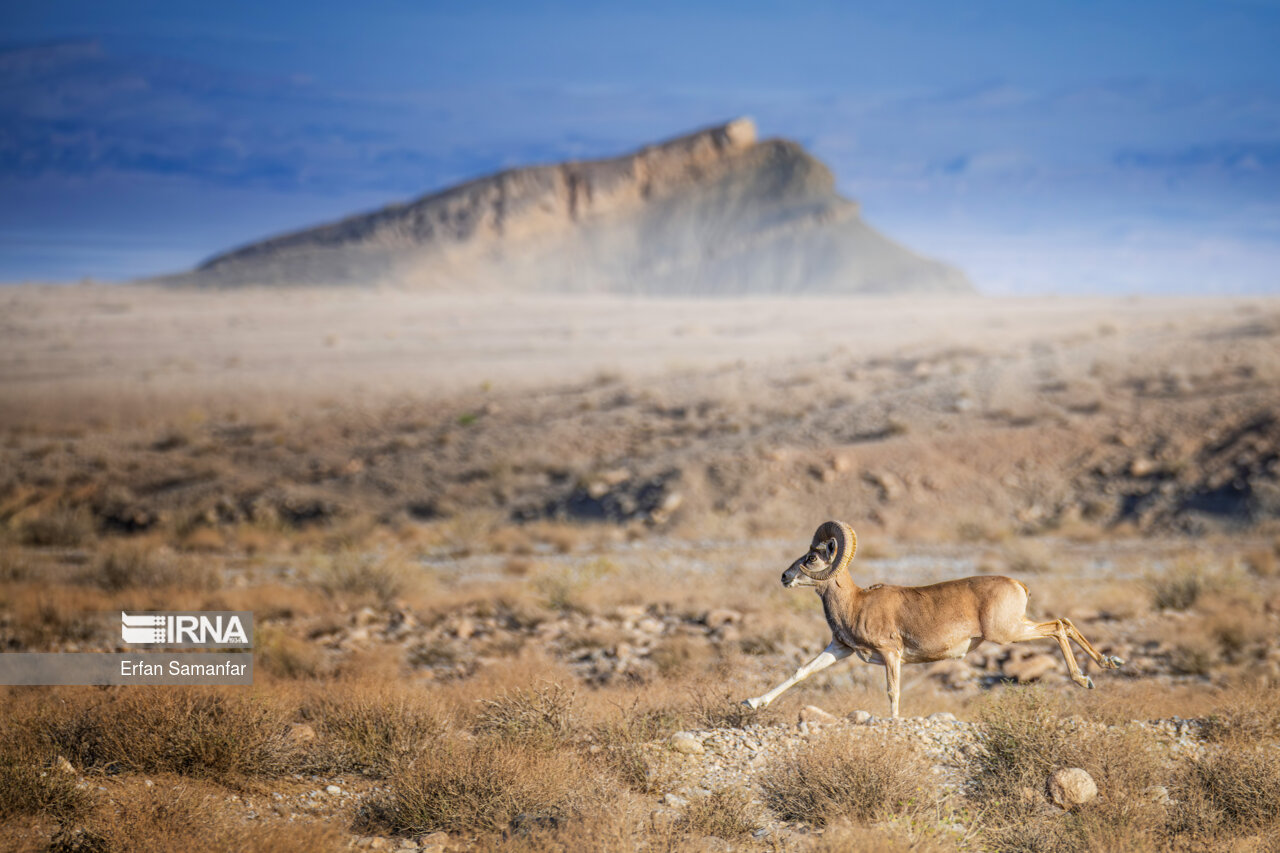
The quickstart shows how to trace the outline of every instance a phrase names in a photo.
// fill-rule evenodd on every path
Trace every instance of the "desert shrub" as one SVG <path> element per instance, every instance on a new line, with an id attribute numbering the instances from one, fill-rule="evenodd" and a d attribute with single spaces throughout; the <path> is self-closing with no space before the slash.
<path id="1" fill-rule="evenodd" d="M 29 580 L 33 575 L 31 562 L 18 548 L 6 546 L 0 546 L 0 582 L 15 582 Z"/>
<path id="2" fill-rule="evenodd" d="M 57 508 L 47 513 L 26 520 L 19 526 L 19 536 L 21 544 L 37 547 L 59 547 L 68 548 L 79 547 L 89 543 L 95 538 L 96 528 L 93 519 L 88 510 L 81 508 Z"/>
<path id="3" fill-rule="evenodd" d="M 224 780 L 283 772 L 289 766 L 290 750 L 285 738 L 285 721 L 278 708 L 261 697 L 213 688 L 179 687 L 130 687 L 110 692 L 97 701 L 74 706 L 50 703 L 39 708 L 25 721 L 49 748 L 85 768 L 114 768 L 154 773 L 165 772 Z"/>
<path id="4" fill-rule="evenodd" d="M 1154 573 L 1145 578 L 1151 595 L 1152 603 L 1156 609 L 1181 611 L 1192 608 L 1207 587 L 1205 571 L 1197 564 L 1183 561 L 1164 572 Z"/>
<path id="5" fill-rule="evenodd" d="M 315 574 L 316 583 L 329 595 L 371 596 L 381 603 L 387 604 L 411 591 L 422 579 L 422 575 L 397 556 L 385 556 L 364 552 L 344 551 L 329 558 L 321 563 Z"/>
<path id="6" fill-rule="evenodd" d="M 747 793 L 739 788 L 720 788 L 706 795 L 694 797 L 685 805 L 675 826 L 679 830 L 695 836 L 714 836 L 725 839 L 732 839 L 758 829 L 760 822 Z"/>
<path id="7" fill-rule="evenodd" d="M 1274 838 L 1280 830 L 1280 753 L 1273 744 L 1260 744 L 1244 740 L 1233 740 L 1187 763 L 1175 781 L 1173 795 L 1180 805 L 1171 815 L 1170 831 L 1208 840 L 1222 840 L 1229 837 L 1265 832 Z"/>
<path id="8" fill-rule="evenodd" d="M 658 708 L 642 710 L 636 701 L 628 708 L 620 708 L 616 718 L 597 727 L 592 733 L 591 739 L 600 749 L 599 754 L 610 769 L 629 787 L 640 793 L 656 793 L 665 781 L 661 766 L 653 761 L 644 745 L 662 739 L 679 729 L 679 718 L 672 711 Z"/>
<path id="9" fill-rule="evenodd" d="M 307 851 L 340 849 L 346 835 L 336 826 L 322 821 L 281 823 L 271 822 L 245 822 L 237 812 L 226 809 L 226 791 L 211 785 L 193 785 L 189 780 L 179 785 L 158 784 L 152 787 L 117 790 L 110 808 L 100 808 L 76 824 L 65 824 L 53 837 L 50 849 L 56 851 L 143 853 L 166 853 L 173 850 L 235 850 L 247 853 L 300 853 Z"/>
<path id="10" fill-rule="evenodd" d="M 1052 553 L 1043 542 L 1032 539 L 1018 539 L 1010 542 L 1003 548 L 1005 568 L 1007 572 L 1014 575 L 1041 574 L 1052 571 L 1054 567 Z"/>
<path id="11" fill-rule="evenodd" d="M 1272 578 L 1280 574 L 1280 567 L 1277 560 L 1277 551 L 1273 549 L 1255 549 L 1247 553 L 1244 557 L 1244 562 L 1247 568 L 1256 576 L 1262 578 Z"/>
<path id="12" fill-rule="evenodd" d="M 845 731 L 828 732 L 790 756 L 774 761 L 767 769 L 761 781 L 766 803 L 782 820 L 801 821 L 821 826 L 841 816 L 863 822 L 899 815 L 917 814 L 937 803 L 938 797 L 930 765 L 920 753 L 908 745 L 895 741 L 883 741 Z"/>
<path id="13" fill-rule="evenodd" d="M 269 626 L 257 632 L 255 639 L 255 666 L 259 671 L 276 677 L 290 679 L 302 679 L 315 678 L 326 674 L 326 662 L 321 650 L 316 644 L 291 636 L 281 629 Z"/>
<path id="14" fill-rule="evenodd" d="M 709 643 L 704 639 L 681 635 L 674 635 L 663 639 L 650 653 L 649 660 L 656 668 L 659 674 L 665 678 L 675 678 L 684 677 L 693 672 L 705 670 L 707 663 L 713 658 L 713 651 Z"/>
<path id="15" fill-rule="evenodd" d="M 956 839 L 949 837 L 943 832 L 931 827 L 926 831 L 908 831 L 899 826 L 869 826 L 842 819 L 830 824 L 819 838 L 810 846 L 805 846 L 806 853 L 950 853 L 961 848 Z M 912 829 L 923 829 L 925 826 L 913 826 Z"/>
<path id="16" fill-rule="evenodd" d="M 372 800 L 357 818 L 358 827 L 399 833 L 448 832 L 499 832 L 510 828 L 515 821 L 553 826 L 580 815 L 597 798 L 608 796 L 605 781 L 592 774 L 574 750 L 549 751 L 486 737 L 469 743 L 447 742 L 395 766 L 388 793 Z"/>
<path id="17" fill-rule="evenodd" d="M 1280 686 L 1268 686 L 1242 687 L 1233 691 L 1223 706 L 1207 718 L 1202 731 L 1205 738 L 1214 742 L 1275 740 L 1280 738 Z"/>
<path id="18" fill-rule="evenodd" d="M 40 750 L 27 733 L 14 731 L 0 747 L 0 821 L 19 816 L 41 816 L 64 822 L 73 819 L 87 810 L 90 800 L 87 793 L 77 788 L 77 775 L 60 766 L 55 753 L 48 749 Z"/>
<path id="19" fill-rule="evenodd" d="M 209 562 L 189 555 L 181 555 L 156 549 L 151 543 L 123 541 L 111 544 L 98 555 L 86 579 L 105 590 L 113 591 L 171 586 L 191 589 L 208 590 L 217 588 L 219 576 Z"/>
<path id="20" fill-rule="evenodd" d="M 1089 726 L 1061 718 L 1042 692 L 1032 689 L 1011 691 L 985 709 L 973 764 L 972 791 L 990 847 L 1004 851 L 1060 851 L 1154 848 L 1165 824 L 1164 808 L 1145 792 L 1161 779 L 1162 771 L 1149 736 L 1138 730 Z M 1091 774 L 1099 788 L 1099 800 L 1067 815 L 1047 805 L 1045 790 L 1048 774 L 1062 767 L 1081 767 Z"/>
<path id="21" fill-rule="evenodd" d="M 541 687 L 523 688 L 505 693 L 495 699 L 481 699 L 481 710 L 475 719 L 474 728 L 478 734 L 492 736 L 505 741 L 521 743 L 535 748 L 550 749 L 563 745 L 573 736 L 577 723 L 577 717 L 574 707 L 575 692 L 561 684 L 547 684 Z"/>
<path id="22" fill-rule="evenodd" d="M 690 689 L 690 701 L 686 715 L 686 727 L 701 729 L 728 728 L 741 728 L 759 718 L 760 712 L 742 704 L 742 697 L 727 689 L 709 687 L 703 683 Z"/>
<path id="23" fill-rule="evenodd" d="M 388 687 L 376 688 L 357 683 L 348 685 L 337 685 L 307 697 L 300 707 L 301 718 L 318 728 L 318 741 L 307 751 L 304 761 L 305 768 L 314 772 L 360 772 L 375 776 L 386 776 L 395 765 L 433 748 L 448 728 L 446 717 L 419 692 Z"/>

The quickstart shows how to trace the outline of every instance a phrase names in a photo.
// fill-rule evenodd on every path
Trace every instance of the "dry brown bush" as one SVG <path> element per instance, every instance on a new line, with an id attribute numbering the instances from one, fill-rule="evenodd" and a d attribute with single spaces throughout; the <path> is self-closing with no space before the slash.
<path id="1" fill-rule="evenodd" d="M 446 716 L 423 691 L 391 684 L 349 683 L 338 682 L 309 690 L 299 703 L 299 717 L 317 730 L 318 740 L 308 747 L 301 760 L 304 768 L 312 772 L 360 772 L 374 776 L 386 776 L 394 766 L 432 749 L 449 728 Z"/>
<path id="2" fill-rule="evenodd" d="M 84 813 L 89 807 L 90 799 L 87 793 L 77 788 L 77 776 L 72 772 L 66 772 L 58 766 L 57 753 L 49 748 L 43 748 L 26 734 L 15 729 L 0 745 L 0 822 L 19 816 L 37 816 L 61 822 L 73 820 Z"/>
<path id="3" fill-rule="evenodd" d="M 790 756 L 774 761 L 761 779 L 766 804 L 783 820 L 801 821 L 820 826 L 841 817 L 863 822 L 881 819 L 894 815 L 918 815 L 936 806 L 939 797 L 929 763 L 916 749 L 897 741 L 884 741 L 846 731 L 828 732 Z"/>
<path id="4" fill-rule="evenodd" d="M 579 720 L 574 707 L 575 695 L 573 690 L 559 683 L 550 683 L 534 687 L 504 691 L 498 698 L 481 700 L 481 709 L 475 718 L 474 727 L 477 733 L 541 749 L 553 749 L 568 743 L 579 727 Z"/>
<path id="5" fill-rule="evenodd" d="M 318 820 L 305 823 L 246 822 L 226 807 L 226 789 L 185 779 L 125 790 L 117 787 L 110 806 L 104 804 L 81 822 L 64 824 L 54 835 L 49 846 L 50 851 L 121 853 L 167 853 L 174 850 L 232 850 L 256 853 L 297 853 L 343 849 L 347 836 L 338 826 Z"/>
<path id="6" fill-rule="evenodd" d="M 1165 807 L 1152 799 L 1146 791 L 1161 780 L 1163 772 L 1149 736 L 1138 730 L 1083 726 L 1062 717 L 1043 693 L 1032 689 L 1010 691 L 984 709 L 972 782 L 974 805 L 981 808 L 981 823 L 989 844 L 996 850 L 1024 851 L 1113 850 L 1155 847 L 1164 832 Z M 1063 767 L 1081 767 L 1091 774 L 1099 787 L 1099 799 L 1067 815 L 1048 805 L 1043 791 L 1050 772 Z"/>
<path id="7" fill-rule="evenodd" d="M 510 829 L 519 816 L 528 824 L 551 827 L 585 813 L 592 804 L 616 794 L 616 787 L 590 769 L 573 750 L 549 751 L 491 738 L 483 738 L 467 743 L 447 741 L 394 767 L 389 793 L 370 802 L 359 817 L 356 825 L 365 829 L 382 829 L 396 833 L 449 832 L 499 832 Z"/>
<path id="8" fill-rule="evenodd" d="M 690 835 L 701 836 L 714 836 L 728 840 L 733 840 L 760 827 L 760 818 L 748 794 L 740 788 L 719 788 L 706 795 L 693 797 L 683 808 L 675 828 Z"/>
<path id="9" fill-rule="evenodd" d="M 88 699 L 83 691 L 66 691 L 67 702 L 31 702 L 19 710 L 22 729 L 30 732 L 45 749 L 56 751 L 83 769 L 114 769 L 215 778 L 225 781 L 282 773 L 294 758 L 285 737 L 286 720 L 275 703 L 263 696 L 216 688 L 134 686 L 94 694 Z"/>
<path id="10" fill-rule="evenodd" d="M 314 679 L 329 673 L 324 655 L 315 643 L 294 637 L 278 627 L 265 626 L 256 632 L 254 653 L 256 669 L 264 674 L 278 678 L 291 679 Z"/>
<path id="11" fill-rule="evenodd" d="M 1207 740 L 1220 742 L 1233 741 L 1263 741 L 1280 739 L 1280 686 L 1271 685 L 1246 685 L 1229 692 L 1223 701 L 1207 718 L 1203 732 Z"/>
<path id="12" fill-rule="evenodd" d="M 911 829 L 926 829 L 926 831 L 910 831 L 898 826 L 869 826 L 842 819 L 832 823 L 814 843 L 803 848 L 808 853 L 949 853 L 960 849 L 958 841 L 933 827 L 918 826 L 912 825 Z"/>
<path id="13" fill-rule="evenodd" d="M 1172 792 L 1179 805 L 1171 814 L 1170 831 L 1205 841 L 1219 841 L 1262 834 L 1273 839 L 1280 837 L 1280 753 L 1273 743 L 1258 743 L 1238 738 L 1219 745 L 1205 755 L 1189 761 L 1177 776 Z"/>
<path id="14" fill-rule="evenodd" d="M 22 544 L 34 547 L 76 548 L 92 543 L 96 536 L 96 526 L 88 510 L 81 507 L 69 508 L 58 507 L 47 513 L 26 519 L 19 526 L 19 539 Z"/>
<path id="15" fill-rule="evenodd" d="M 1200 596 L 1209 586 L 1206 571 L 1198 563 L 1182 560 L 1166 570 L 1149 574 L 1146 579 L 1153 606 L 1158 610 L 1171 610 L 1184 611 L 1195 605 Z"/>
<path id="16" fill-rule="evenodd" d="M 1013 575 L 1042 574 L 1054 571 L 1054 562 L 1051 550 L 1045 543 L 1034 539 L 1020 538 L 1007 542 L 1003 548 L 1003 559 L 1005 566 L 1005 571 Z"/>
<path id="17" fill-rule="evenodd" d="M 1248 570 L 1258 577 L 1266 579 L 1275 578 L 1280 572 L 1280 564 L 1277 560 L 1277 550 L 1273 548 L 1268 549 L 1260 548 L 1249 551 L 1244 557 L 1244 563 Z"/>
<path id="18" fill-rule="evenodd" d="M 103 547 L 95 557 L 92 568 L 83 578 L 107 591 L 168 587 L 202 590 L 213 590 L 219 585 L 219 573 L 211 561 L 158 548 L 153 541 L 131 541 L 125 540 L 113 542 Z"/>
<path id="19" fill-rule="evenodd" d="M 380 555 L 358 550 L 344 551 L 322 560 L 314 573 L 314 578 L 319 587 L 331 596 L 368 597 L 387 606 L 397 598 L 417 591 L 425 581 L 425 574 L 398 554 Z"/>

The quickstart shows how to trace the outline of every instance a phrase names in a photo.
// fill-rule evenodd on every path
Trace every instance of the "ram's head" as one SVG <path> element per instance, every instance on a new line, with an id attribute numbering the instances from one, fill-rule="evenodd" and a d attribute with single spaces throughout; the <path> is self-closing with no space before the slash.
<path id="1" fill-rule="evenodd" d="M 857 543 L 856 534 L 848 524 L 836 521 L 827 521 L 818 528 L 808 551 L 793 563 L 782 575 L 782 584 L 788 588 L 817 585 L 847 568 L 856 551 Z"/>

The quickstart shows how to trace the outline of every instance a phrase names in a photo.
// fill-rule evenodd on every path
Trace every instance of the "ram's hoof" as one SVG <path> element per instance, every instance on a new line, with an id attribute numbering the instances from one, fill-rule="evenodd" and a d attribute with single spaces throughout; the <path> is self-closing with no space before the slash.
<path id="1" fill-rule="evenodd" d="M 758 699 L 748 699 L 747 700 L 743 700 L 741 704 L 746 707 L 753 710 L 757 710 L 761 706 Z"/>
<path id="2" fill-rule="evenodd" d="M 1104 656 L 1103 661 L 1103 665 L 1109 668 L 1119 668 L 1125 664 L 1125 660 L 1117 656 Z"/>
<path id="3" fill-rule="evenodd" d="M 1094 689 L 1095 685 L 1091 677 L 1085 675 L 1085 679 L 1084 686 L 1088 689 Z"/>

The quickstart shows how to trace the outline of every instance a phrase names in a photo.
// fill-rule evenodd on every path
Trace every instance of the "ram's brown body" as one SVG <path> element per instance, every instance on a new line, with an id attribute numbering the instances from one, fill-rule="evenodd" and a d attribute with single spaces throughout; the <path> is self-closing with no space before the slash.
<path id="1" fill-rule="evenodd" d="M 886 650 L 901 652 L 904 663 L 921 663 L 961 657 L 985 639 L 1007 643 L 1021 633 L 1028 593 L 1024 584 L 1010 578 L 998 576 L 979 576 L 918 587 L 879 585 L 863 589 L 854 584 L 846 572 L 820 583 L 817 589 L 834 639 L 853 649 L 865 660 Z"/>
<path id="2" fill-rule="evenodd" d="M 1079 685 L 1092 688 L 1092 679 L 1082 673 L 1068 643 L 1075 642 L 1099 665 L 1111 669 L 1124 663 L 1119 658 L 1099 654 L 1067 618 L 1032 623 L 1025 614 L 1029 591 L 1020 581 L 1000 576 L 977 576 L 918 587 L 875 585 L 863 589 L 854 583 L 848 569 L 857 547 L 856 535 L 848 525 L 832 521 L 819 526 L 809 550 L 782 574 L 784 587 L 813 586 L 821 599 L 833 639 L 819 656 L 798 669 L 792 677 L 765 694 L 745 701 L 752 708 L 764 707 L 797 682 L 851 654 L 885 666 L 891 716 L 898 716 L 900 668 L 903 663 L 921 663 L 962 657 L 985 641 L 1001 644 L 1051 638 L 1057 640 L 1072 678 Z"/>

